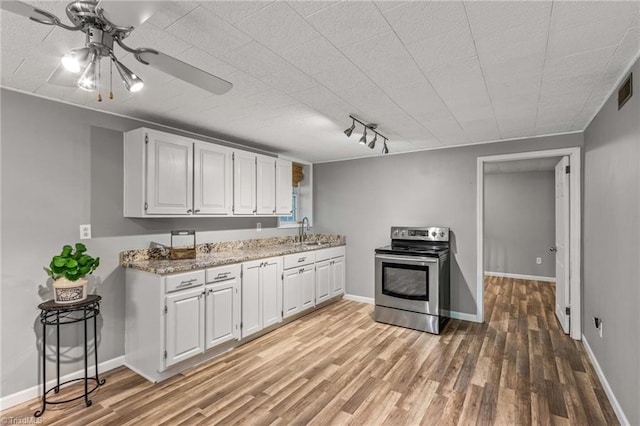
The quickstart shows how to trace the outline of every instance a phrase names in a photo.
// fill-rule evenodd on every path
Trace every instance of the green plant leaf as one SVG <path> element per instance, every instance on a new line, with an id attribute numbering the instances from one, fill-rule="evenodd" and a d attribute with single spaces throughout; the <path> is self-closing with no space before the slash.
<path id="1" fill-rule="evenodd" d="M 65 275 L 65 277 L 71 281 L 75 281 L 79 279 L 80 277 L 79 271 L 77 270 L 67 270 L 64 275 Z"/>
<path id="2" fill-rule="evenodd" d="M 98 257 L 94 259 L 96 260 L 95 261 L 93 267 L 94 270 L 97 269 L 97 268 L 100 264 L 100 258 Z"/>
<path id="3" fill-rule="evenodd" d="M 84 276 L 90 273 L 91 268 L 88 266 L 84 266 L 79 268 L 79 274 L 82 276 Z"/>
<path id="4" fill-rule="evenodd" d="M 84 244 L 80 243 L 76 243 L 75 246 L 77 252 L 82 253 L 86 252 L 87 250 L 86 246 Z"/>
<path id="5" fill-rule="evenodd" d="M 69 245 L 64 245 L 60 256 L 63 257 L 68 257 L 72 251 L 74 249 Z"/>
<path id="6" fill-rule="evenodd" d="M 81 265 L 87 265 L 90 261 L 92 259 L 91 256 L 86 255 L 83 255 L 78 259 L 78 263 Z"/>
<path id="7" fill-rule="evenodd" d="M 67 259 L 64 258 L 60 256 L 55 256 L 52 261 L 52 264 L 56 267 L 62 267 L 67 263 Z"/>
<path id="8" fill-rule="evenodd" d="M 78 264 L 78 262 L 74 259 L 69 259 L 66 263 L 66 268 L 77 268 Z"/>

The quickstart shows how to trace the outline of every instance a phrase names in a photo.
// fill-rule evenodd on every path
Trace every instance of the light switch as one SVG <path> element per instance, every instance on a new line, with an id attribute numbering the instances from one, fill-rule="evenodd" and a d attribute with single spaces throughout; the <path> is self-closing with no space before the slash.
<path id="1" fill-rule="evenodd" d="M 540 265 L 541 263 L 542 265 L 542 259 L 541 257 L 537 257 L 536 260 L 536 264 Z"/>
<path id="2" fill-rule="evenodd" d="M 91 239 L 91 225 L 89 224 L 83 224 L 85 225 L 80 225 L 80 239 Z"/>

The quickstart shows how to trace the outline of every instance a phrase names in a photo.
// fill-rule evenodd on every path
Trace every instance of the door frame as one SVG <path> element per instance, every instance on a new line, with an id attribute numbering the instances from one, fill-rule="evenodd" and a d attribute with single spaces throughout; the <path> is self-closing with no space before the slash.
<path id="1" fill-rule="evenodd" d="M 569 232 L 570 274 L 569 284 L 571 313 L 570 336 L 576 340 L 581 340 L 581 217 L 581 147 L 565 148 L 477 157 L 477 201 L 476 205 L 477 221 L 477 236 L 476 301 L 477 309 L 476 322 L 484 322 L 484 185 L 484 164 L 488 163 L 505 161 L 568 156 L 571 170 L 569 183 L 570 187 L 570 228 Z"/>

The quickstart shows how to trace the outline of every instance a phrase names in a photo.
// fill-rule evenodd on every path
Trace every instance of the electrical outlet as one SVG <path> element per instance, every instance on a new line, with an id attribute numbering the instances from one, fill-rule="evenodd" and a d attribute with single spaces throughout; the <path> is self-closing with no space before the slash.
<path id="1" fill-rule="evenodd" d="M 599 325 L 598 332 L 601 339 L 603 336 L 603 323 L 601 320 Z"/>
<path id="2" fill-rule="evenodd" d="M 91 225 L 89 224 L 83 224 L 85 225 L 80 225 L 80 239 L 91 239 Z"/>
<path id="3" fill-rule="evenodd" d="M 262 226 L 261 227 L 261 222 L 257 222 L 256 227 L 257 232 L 261 232 Z"/>
<path id="4" fill-rule="evenodd" d="M 537 257 L 536 260 L 536 264 L 540 265 L 541 263 L 542 265 L 542 259 L 541 257 Z"/>
<path id="5" fill-rule="evenodd" d="M 593 319 L 594 323 L 594 327 L 598 330 L 598 333 L 601 338 L 603 337 L 603 323 L 602 319 L 598 317 L 594 317 Z"/>

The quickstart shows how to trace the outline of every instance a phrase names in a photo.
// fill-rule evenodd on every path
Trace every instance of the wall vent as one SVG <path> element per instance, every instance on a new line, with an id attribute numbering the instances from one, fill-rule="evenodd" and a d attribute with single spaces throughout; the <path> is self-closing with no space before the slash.
<path id="1" fill-rule="evenodd" d="M 618 110 L 620 110 L 625 104 L 633 95 L 632 76 L 632 72 L 623 83 L 618 91 Z"/>

